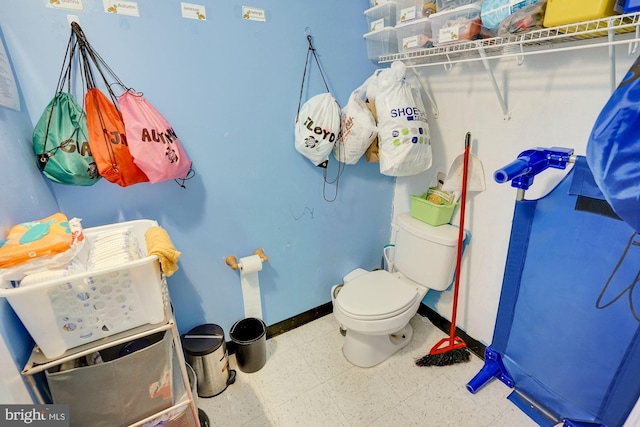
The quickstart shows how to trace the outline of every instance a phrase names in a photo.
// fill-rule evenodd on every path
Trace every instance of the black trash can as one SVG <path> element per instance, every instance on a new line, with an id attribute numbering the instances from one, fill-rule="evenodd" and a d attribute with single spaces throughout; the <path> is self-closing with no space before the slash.
<path id="1" fill-rule="evenodd" d="M 266 325 L 261 319 L 255 318 L 245 318 L 233 324 L 230 330 L 230 336 L 231 340 L 236 346 L 236 358 L 238 367 L 242 372 L 249 373 L 255 372 L 261 369 L 266 363 Z"/>

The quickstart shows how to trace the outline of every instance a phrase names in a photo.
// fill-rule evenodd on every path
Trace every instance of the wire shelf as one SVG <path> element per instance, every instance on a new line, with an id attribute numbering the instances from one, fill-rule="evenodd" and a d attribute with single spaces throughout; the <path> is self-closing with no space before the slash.
<path id="1" fill-rule="evenodd" d="M 608 46 L 625 43 L 640 43 L 640 13 L 631 13 L 554 27 L 535 29 L 512 35 L 454 43 L 395 54 L 379 56 L 379 63 L 386 63 L 396 61 L 404 61 L 410 66 L 424 66 L 516 56 L 523 56 L 530 54 L 562 49 L 577 49 L 587 47 Z"/>

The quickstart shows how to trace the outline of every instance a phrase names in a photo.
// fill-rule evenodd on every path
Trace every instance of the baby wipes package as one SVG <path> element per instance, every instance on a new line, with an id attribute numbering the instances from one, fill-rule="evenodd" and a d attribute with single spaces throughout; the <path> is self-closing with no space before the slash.
<path id="1" fill-rule="evenodd" d="M 72 232 L 67 217 L 60 212 L 43 219 L 17 224 L 10 229 L 6 238 L 0 241 L 0 269 L 19 265 L 34 259 L 56 255 L 69 249 L 73 241 Z"/>

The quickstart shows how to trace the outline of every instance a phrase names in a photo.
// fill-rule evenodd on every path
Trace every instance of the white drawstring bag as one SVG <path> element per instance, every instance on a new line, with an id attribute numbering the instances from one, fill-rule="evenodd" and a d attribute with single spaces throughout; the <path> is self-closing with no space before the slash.
<path id="1" fill-rule="evenodd" d="M 392 64 L 390 68 L 382 71 L 378 76 L 375 83 L 375 103 L 378 119 L 378 135 L 380 166 L 380 172 L 385 175 L 394 176 L 405 176 L 419 174 L 430 168 L 432 163 L 432 150 L 430 140 L 429 126 L 426 117 L 426 112 L 419 90 L 414 91 L 406 81 L 405 76 L 406 66 L 401 62 L 397 61 Z"/>
<path id="2" fill-rule="evenodd" d="M 366 92 L 364 85 L 352 92 L 348 102 L 341 112 L 341 137 L 335 145 L 333 152 L 335 158 L 339 161 L 346 164 L 356 164 L 371 144 L 377 135 L 377 127 L 373 116 L 362 97 Z"/>
<path id="3" fill-rule="evenodd" d="M 296 118 L 295 135 L 295 147 L 297 151 L 306 157 L 316 166 L 326 168 L 328 163 L 328 157 L 340 135 L 341 124 L 340 113 L 340 108 L 337 102 L 329 92 L 317 95 L 309 99 L 301 108 Z"/>

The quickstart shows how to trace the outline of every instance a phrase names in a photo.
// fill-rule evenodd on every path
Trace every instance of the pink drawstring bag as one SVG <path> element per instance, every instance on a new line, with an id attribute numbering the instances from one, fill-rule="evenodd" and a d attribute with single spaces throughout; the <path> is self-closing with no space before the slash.
<path id="1" fill-rule="evenodd" d="M 171 125 L 142 94 L 131 90 L 127 90 L 117 98 L 124 124 L 128 146 L 135 163 L 145 174 L 151 183 L 156 183 L 167 180 L 174 179 L 178 181 L 183 181 L 189 178 L 192 173 L 191 163 Z"/>

